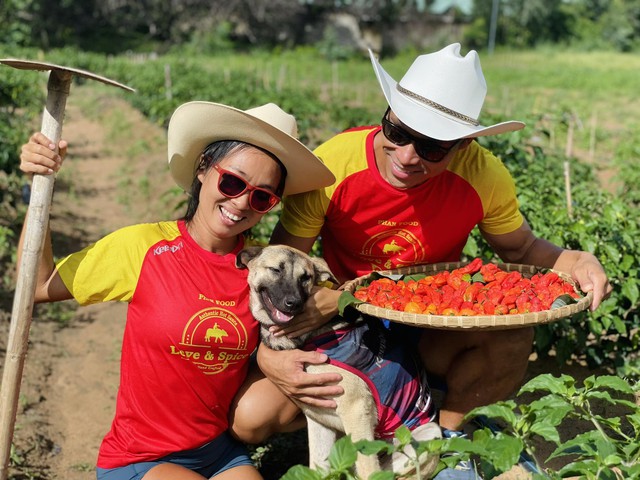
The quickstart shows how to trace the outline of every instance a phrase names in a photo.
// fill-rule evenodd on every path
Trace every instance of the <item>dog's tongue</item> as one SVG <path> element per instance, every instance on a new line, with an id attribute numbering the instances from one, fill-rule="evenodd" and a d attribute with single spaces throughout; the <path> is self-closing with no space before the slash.
<path id="1" fill-rule="evenodd" d="M 279 322 L 285 323 L 289 321 L 293 318 L 293 315 L 290 315 L 283 312 L 279 310 L 274 307 L 272 312 L 273 318 Z"/>
<path id="2" fill-rule="evenodd" d="M 277 323 L 286 323 L 290 321 L 294 316 L 281 311 L 274 306 L 270 298 L 264 293 L 262 294 L 265 306 L 267 306 L 270 311 L 270 315 L 273 320 Z"/>

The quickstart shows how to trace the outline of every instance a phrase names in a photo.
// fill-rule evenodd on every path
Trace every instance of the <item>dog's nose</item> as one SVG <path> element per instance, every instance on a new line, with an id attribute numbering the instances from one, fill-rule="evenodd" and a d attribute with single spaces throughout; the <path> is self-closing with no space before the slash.
<path id="1" fill-rule="evenodd" d="M 286 297 L 284 300 L 285 307 L 287 308 L 288 312 L 293 312 L 301 310 L 303 304 L 300 299 L 296 298 L 297 297 L 289 296 L 291 297 Z"/>

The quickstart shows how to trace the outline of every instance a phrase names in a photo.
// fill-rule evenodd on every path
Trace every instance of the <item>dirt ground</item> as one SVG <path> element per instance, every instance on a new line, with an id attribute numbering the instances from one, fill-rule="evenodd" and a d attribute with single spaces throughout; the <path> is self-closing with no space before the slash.
<path id="1" fill-rule="evenodd" d="M 124 326 L 125 306 L 115 303 L 82 308 L 74 312 L 72 303 L 52 312 L 49 307 L 37 306 L 34 313 L 16 423 L 14 442 L 16 446 L 9 478 L 85 480 L 95 478 L 94 465 L 100 441 L 110 426 L 118 385 L 120 344 Z M 69 97 L 63 135 L 70 143 L 70 154 L 58 178 L 51 212 L 54 248 L 58 255 L 74 250 L 118 227 L 139 222 L 175 217 L 171 206 L 176 200 L 162 195 L 173 185 L 166 169 L 166 145 L 164 129 L 148 122 L 117 93 L 102 87 L 74 86 Z M 561 373 L 553 362 L 531 361 L 529 377 L 545 372 L 570 374 L 579 380 L 592 373 L 578 366 L 565 367 Z M 9 324 L 8 319 L 0 322 L 0 352 L 4 352 Z M 526 478 L 524 474 L 515 471 L 505 475 L 503 479 Z M 268 471 L 268 458 L 263 475 L 269 480 L 281 476 Z M 288 451 L 287 458 L 295 460 L 295 455 Z M 299 458 L 306 458 L 303 451 Z"/>

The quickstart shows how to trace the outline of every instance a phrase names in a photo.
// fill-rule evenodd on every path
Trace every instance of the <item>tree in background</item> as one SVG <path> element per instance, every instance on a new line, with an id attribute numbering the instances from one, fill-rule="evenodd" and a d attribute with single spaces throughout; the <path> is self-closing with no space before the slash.
<path id="1" fill-rule="evenodd" d="M 389 53 L 409 47 L 424 49 L 432 45 L 445 43 L 441 27 L 452 20 L 455 25 L 466 24 L 464 36 L 459 29 L 448 28 L 449 36 L 462 41 L 472 49 L 486 48 L 493 4 L 497 3 L 499 12 L 495 40 L 496 45 L 528 49 L 543 44 L 568 44 L 588 48 L 612 48 L 622 51 L 632 51 L 640 48 L 640 0 L 501 0 L 497 2 L 475 0 L 470 24 L 466 16 L 430 14 L 433 0 L 108 0 L 4 0 L 0 5 L 0 35 L 3 47 L 32 46 L 46 50 L 66 46 L 74 46 L 84 50 L 115 54 L 129 50 L 161 53 L 169 48 L 191 43 L 212 54 L 221 49 L 291 47 L 322 42 L 332 47 L 333 52 L 362 50 L 363 45 L 341 33 L 339 21 L 349 17 L 357 36 L 367 31 L 379 37 L 379 51 Z"/>
<path id="2" fill-rule="evenodd" d="M 28 18 L 25 18 L 25 14 L 29 11 L 32 0 L 4 0 L 0 4 L 0 38 L 5 47 L 12 47 L 29 45 L 31 36 L 29 27 Z"/>
<path id="3" fill-rule="evenodd" d="M 636 50 L 640 45 L 640 0 L 500 0 L 498 21 L 496 33 L 496 44 L 509 47 L 528 48 L 543 44 L 569 44 L 590 48 L 612 48 L 622 51 Z M 484 1 L 474 1 L 473 20 L 465 35 L 467 43 L 474 48 L 483 48 L 487 43 L 488 26 L 490 22 L 492 2 Z"/>

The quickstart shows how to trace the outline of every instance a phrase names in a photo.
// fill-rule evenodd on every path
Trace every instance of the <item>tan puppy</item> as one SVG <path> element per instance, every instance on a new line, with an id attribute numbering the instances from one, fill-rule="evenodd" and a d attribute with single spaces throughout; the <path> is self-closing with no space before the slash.
<path id="1" fill-rule="evenodd" d="M 276 350 L 302 348 L 313 339 L 339 332 L 349 331 L 360 326 L 367 328 L 364 321 L 348 322 L 339 317 L 313 332 L 294 338 L 274 337 L 269 330 L 272 325 L 284 325 L 301 312 L 315 285 L 327 281 L 338 283 L 323 260 L 311 257 L 294 248 L 278 245 L 265 247 L 250 247 L 238 253 L 236 263 L 239 268 L 249 268 L 250 304 L 252 313 L 261 326 L 261 339 L 269 347 Z M 307 365 L 307 372 L 339 372 L 343 378 L 340 384 L 344 390 L 344 394 L 336 398 L 337 409 L 320 408 L 297 402 L 307 419 L 311 468 L 328 468 L 327 459 L 331 448 L 339 436 L 350 434 L 353 441 L 364 440 L 375 440 L 379 417 L 378 405 L 369 384 L 353 371 L 333 364 Z M 365 479 L 372 473 L 381 470 L 380 461 L 376 455 L 358 455 L 356 470 L 359 477 Z M 441 437 L 440 427 L 433 422 L 420 425 L 415 430 L 417 441 Z M 384 468 L 391 468 L 398 474 L 406 475 L 411 473 L 412 465 L 406 465 L 407 457 L 398 451 Z M 425 376 L 423 376 L 419 398 L 420 407 L 424 412 L 432 410 Z M 439 458 L 425 455 L 421 460 L 421 473 L 425 475 L 433 471 L 437 465 Z M 381 336 L 379 343 L 383 355 L 387 339 Z M 363 335 L 385 335 L 381 330 L 368 331 Z M 407 455 L 415 456 L 413 449 L 408 447 Z M 387 359 L 379 358 L 379 363 L 388 363 Z"/>

